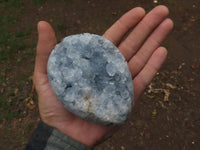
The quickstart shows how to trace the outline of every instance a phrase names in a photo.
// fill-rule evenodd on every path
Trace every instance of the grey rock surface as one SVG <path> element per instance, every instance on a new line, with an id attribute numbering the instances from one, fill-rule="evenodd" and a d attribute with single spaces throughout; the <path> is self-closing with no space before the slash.
<path id="1" fill-rule="evenodd" d="M 49 80 L 53 91 L 62 104 L 72 113 L 92 123 L 104 125 L 119 125 L 124 123 L 127 119 L 131 111 L 133 100 L 133 87 L 131 74 L 130 74 L 127 63 L 118 49 L 108 40 L 100 36 L 87 33 L 74 35 L 64 38 L 61 43 L 57 44 L 50 55 L 47 68 Z"/>

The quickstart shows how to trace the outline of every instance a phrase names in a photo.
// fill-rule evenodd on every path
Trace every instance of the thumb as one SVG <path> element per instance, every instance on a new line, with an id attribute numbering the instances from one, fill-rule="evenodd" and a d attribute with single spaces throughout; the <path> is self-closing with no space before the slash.
<path id="1" fill-rule="evenodd" d="M 55 33 L 53 29 L 50 24 L 44 21 L 40 21 L 38 24 L 38 40 L 36 56 L 35 69 L 35 71 L 33 71 L 37 74 L 38 73 L 46 74 L 47 72 L 47 64 L 48 58 L 49 56 L 51 51 L 52 51 L 56 44 L 57 43 Z"/>

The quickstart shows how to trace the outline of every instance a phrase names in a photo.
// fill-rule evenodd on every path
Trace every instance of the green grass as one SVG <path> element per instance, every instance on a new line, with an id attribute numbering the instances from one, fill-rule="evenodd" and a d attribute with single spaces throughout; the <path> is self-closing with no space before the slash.
<path id="1" fill-rule="evenodd" d="M 25 12 L 25 9 L 23 5 L 24 0 L 0 0 L 0 11 L 3 13 L 0 13 L 0 58 L 0 62 L 1 62 L 7 59 L 14 58 L 19 52 L 24 50 L 28 47 L 29 48 L 33 48 L 33 42 L 31 42 L 27 40 L 29 35 L 32 33 L 33 29 L 29 27 L 28 27 L 25 29 L 20 29 L 17 31 L 13 30 L 13 27 L 15 30 L 15 24 L 18 20 L 18 15 L 19 17 L 22 12 Z"/>
<path id="2" fill-rule="evenodd" d="M 0 111 L 1 109 L 1 108 L 5 108 L 6 107 L 6 103 L 3 99 L 2 97 L 0 100 Z"/>
<path id="3" fill-rule="evenodd" d="M 32 0 L 33 2 L 33 4 L 37 5 L 41 5 L 46 1 L 42 0 Z"/>
<path id="4" fill-rule="evenodd" d="M 1 9 L 3 9 L 7 10 L 7 14 L 9 14 L 11 12 L 15 12 L 16 13 L 20 12 L 23 7 L 24 10 L 23 4 L 24 0 L 0 0 L 0 5 Z"/>
<path id="5" fill-rule="evenodd" d="M 30 122 L 30 123 L 27 124 L 27 130 L 30 131 L 34 126 L 34 124 Z"/>
<path id="6" fill-rule="evenodd" d="M 5 120 L 10 121 L 14 118 L 18 117 L 19 116 L 16 112 L 9 110 L 8 111 L 6 107 L 8 107 L 8 106 L 7 102 L 3 101 L 1 101 L 0 104 L 0 112 L 4 112 L 0 114 L 0 123 L 4 120 L 2 119 L 7 119 Z"/>
<path id="7" fill-rule="evenodd" d="M 10 71 L 9 64 L 13 64 L 12 59 L 16 63 L 21 63 L 24 58 L 29 58 L 34 56 L 35 52 L 34 48 L 36 44 L 36 40 L 35 42 L 32 38 L 30 38 L 32 33 L 34 29 L 30 27 L 23 28 L 17 27 L 16 28 L 16 24 L 20 21 L 19 17 L 20 17 L 22 13 L 26 13 L 26 9 L 24 4 L 25 0 L 0 0 L 0 62 L 1 64 L 5 64 L 0 66 L 0 90 L 3 88 L 1 83 L 6 83 L 6 78 L 3 74 L 9 71 Z M 20 117 L 21 113 L 22 112 L 18 112 L 17 105 L 18 102 L 25 99 L 24 95 L 17 94 L 16 96 L 14 93 L 14 89 L 7 90 L 10 88 L 6 86 L 6 92 L 5 90 L 3 94 L 1 92 L 0 95 L 0 123 L 5 119 L 8 121 L 13 120 L 11 119 Z M 32 4 L 41 5 L 46 1 L 44 0 L 31 0 L 30 3 Z M 23 78 L 25 77 L 21 77 L 17 82 L 17 84 L 20 84 L 20 82 L 25 82 L 29 81 L 29 77 Z M 59 24 L 58 27 L 60 30 L 64 30 L 67 27 L 62 24 Z M 27 126 L 29 127 L 27 128 L 31 128 L 31 124 Z"/>
<path id="8" fill-rule="evenodd" d="M 5 135 L 9 137 L 12 133 L 11 132 L 8 127 L 5 127 L 4 130 Z"/>
<path id="9" fill-rule="evenodd" d="M 61 32 L 66 31 L 67 27 L 68 26 L 64 23 L 61 23 L 61 22 L 57 24 L 57 29 Z"/>
<path id="10" fill-rule="evenodd" d="M 17 88 L 21 89 L 27 82 L 30 82 L 30 72 L 32 72 L 31 68 L 25 71 L 29 73 L 29 75 L 22 75 L 13 73 L 13 68 L 21 65 L 25 65 L 23 60 L 27 58 L 29 62 L 34 60 L 36 41 L 35 39 L 33 40 L 34 35 L 33 34 L 35 29 L 31 23 L 27 24 L 27 26 L 23 25 L 23 23 L 19 22 L 23 20 L 20 17 L 24 16 L 27 12 L 26 6 L 29 1 L 30 5 L 42 5 L 47 0 L 32 0 L 28 1 L 22 0 L 0 0 L 0 124 L 6 120 L 6 125 L 2 128 L 4 132 L 2 136 L 6 139 L 13 139 L 16 141 L 4 149 L 20 149 L 24 145 L 18 143 L 23 143 L 27 140 L 24 135 L 24 130 L 30 130 L 34 127 L 32 123 L 28 123 L 27 126 L 25 124 L 25 129 L 14 131 L 11 127 L 12 127 L 13 119 L 18 119 L 24 117 L 23 110 L 26 106 L 25 98 L 27 97 L 26 93 L 20 91 L 16 94 L 15 89 Z M 11 83 L 7 82 L 8 77 L 12 81 Z M 35 7 L 41 7 L 39 6 L 32 6 Z M 16 64 L 20 62 L 22 64 Z M 24 26 L 22 28 L 21 24 Z M 62 31 L 62 25 L 61 28 Z"/>
<path id="11" fill-rule="evenodd" d="M 16 113 L 11 111 L 12 112 L 7 112 L 4 114 L 0 116 L 0 122 L 4 121 L 3 120 L 3 119 L 7 119 L 5 120 L 10 121 L 14 118 L 16 118 L 20 116 Z"/>
<path id="12" fill-rule="evenodd" d="M 16 32 L 15 36 L 19 38 L 27 36 L 31 34 L 32 28 L 28 27 L 23 31 L 21 30 Z"/>
<path id="13" fill-rule="evenodd" d="M 36 5 L 41 5 L 45 3 L 45 0 L 32 0 L 33 4 Z M 65 2 L 69 2 L 73 3 L 75 1 L 73 0 L 65 0 Z M 59 2 L 56 0 L 48 0 L 53 3 Z"/>
<path id="14" fill-rule="evenodd" d="M 0 20 L 1 30 L 3 26 L 4 27 L 7 27 L 9 24 L 9 26 L 17 21 L 17 17 L 10 15 L 4 15 L 6 16 L 0 15 Z"/>
<path id="15" fill-rule="evenodd" d="M 4 50 L 0 50 L 0 62 L 8 58 L 9 57 L 7 52 Z M 1 80 L 0 78 L 0 82 L 1 84 Z"/>
<path id="16" fill-rule="evenodd" d="M 5 119 L 8 121 L 10 121 L 15 118 L 19 118 L 22 113 L 23 112 L 18 112 L 18 106 L 17 108 L 19 101 L 23 101 L 25 98 L 25 96 L 21 93 L 17 93 L 16 95 L 15 90 L 15 88 L 8 88 L 6 89 L 7 91 L 0 95 L 0 123 Z"/>
<path id="17" fill-rule="evenodd" d="M 8 120 L 6 121 L 10 121 L 14 118 L 18 118 L 20 115 L 20 113 L 13 109 L 13 106 L 16 107 L 16 101 L 12 100 L 13 99 L 9 100 L 8 99 L 9 95 L 13 95 L 13 91 L 12 93 L 13 90 L 9 90 L 11 91 L 8 94 L 4 95 L 0 95 L 0 112 L 2 112 L 4 113 L 0 113 L 0 124 L 3 120 L 4 119 Z M 17 97 L 13 98 L 16 99 L 17 99 Z"/>
<path id="18" fill-rule="evenodd" d="M 65 2 L 72 2 L 73 4 L 74 0 L 65 0 Z"/>
<path id="19" fill-rule="evenodd" d="M 33 41 L 28 39 L 28 36 L 31 34 L 32 30 L 31 28 L 26 28 L 28 29 L 18 31 L 14 33 L 10 32 L 5 30 L 1 32 L 0 37 L 0 47 L 1 45 L 0 54 L 0 63 L 3 60 L 7 59 L 12 58 L 20 51 L 22 51 L 26 49 L 27 47 L 30 48 L 30 47 L 33 48 L 35 44 Z"/>

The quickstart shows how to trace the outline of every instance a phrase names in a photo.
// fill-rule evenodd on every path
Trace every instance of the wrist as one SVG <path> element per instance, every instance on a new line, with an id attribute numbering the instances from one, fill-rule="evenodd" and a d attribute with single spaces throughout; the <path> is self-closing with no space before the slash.
<path id="1" fill-rule="evenodd" d="M 92 150 L 91 148 L 84 144 L 76 140 L 54 128 L 51 126 L 50 126 L 42 121 L 39 121 L 37 128 L 36 128 L 31 137 L 26 147 L 26 150 L 38 150 L 51 149 L 55 149 L 59 150 L 67 148 L 67 149 L 86 150 Z"/>
<path id="2" fill-rule="evenodd" d="M 42 115 L 41 116 L 43 122 L 50 126 L 67 135 L 83 144 L 84 144 L 90 147 L 93 147 L 105 140 L 113 134 L 113 132 L 116 128 L 104 126 L 102 126 L 90 123 L 76 116 L 67 114 L 66 116 L 60 117 L 56 115 L 51 115 L 50 117 L 48 112 L 48 116 Z"/>
<path id="3" fill-rule="evenodd" d="M 96 125 L 93 124 L 92 126 L 88 128 L 84 128 L 84 126 L 88 126 L 83 123 L 80 127 L 80 125 L 76 125 L 72 123 L 70 125 L 69 123 L 64 125 L 62 124 L 57 124 L 55 128 L 59 131 L 65 134 L 81 143 L 87 146 L 92 147 L 93 147 L 99 144 L 105 140 L 112 135 L 113 131 L 111 127 L 107 127 Z M 88 122 L 85 123 L 88 124 Z"/>

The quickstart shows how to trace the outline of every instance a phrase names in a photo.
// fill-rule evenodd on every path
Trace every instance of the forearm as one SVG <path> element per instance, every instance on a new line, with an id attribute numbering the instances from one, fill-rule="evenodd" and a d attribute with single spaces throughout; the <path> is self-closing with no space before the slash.
<path id="1" fill-rule="evenodd" d="M 32 135 L 25 149 L 26 150 L 92 150 L 92 149 L 66 135 L 51 127 L 40 121 L 36 129 Z"/>

